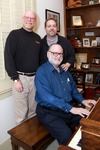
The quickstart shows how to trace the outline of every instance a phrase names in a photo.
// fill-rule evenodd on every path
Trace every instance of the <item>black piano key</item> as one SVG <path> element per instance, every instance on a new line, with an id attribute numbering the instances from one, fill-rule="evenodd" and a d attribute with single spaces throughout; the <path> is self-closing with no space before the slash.
<path id="1" fill-rule="evenodd" d="M 80 139 L 77 145 L 78 146 L 82 147 L 81 146 L 81 139 Z"/>

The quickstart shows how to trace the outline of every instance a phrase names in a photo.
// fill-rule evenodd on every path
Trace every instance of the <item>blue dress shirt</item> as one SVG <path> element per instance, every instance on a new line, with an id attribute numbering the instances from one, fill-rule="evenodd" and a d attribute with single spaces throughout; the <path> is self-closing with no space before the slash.
<path id="1" fill-rule="evenodd" d="M 74 99 L 78 101 L 80 104 L 84 100 L 83 95 L 78 92 L 75 81 L 74 81 L 72 76 L 70 72 L 69 71 L 65 72 L 60 66 L 60 72 L 59 74 L 55 68 L 54 68 L 52 64 L 50 64 L 47 60 L 47 62 L 40 66 L 37 71 L 36 74 L 35 80 L 36 90 L 36 94 L 35 99 L 37 102 L 38 103 L 43 106 L 46 107 L 57 110 L 58 109 L 63 110 L 65 112 L 69 112 L 72 107 L 70 103 L 72 99 Z"/>

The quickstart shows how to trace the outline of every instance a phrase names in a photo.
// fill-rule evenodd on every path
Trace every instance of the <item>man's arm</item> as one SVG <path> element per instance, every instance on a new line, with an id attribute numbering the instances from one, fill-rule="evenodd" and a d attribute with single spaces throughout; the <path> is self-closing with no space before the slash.
<path id="1" fill-rule="evenodd" d="M 16 80 L 14 79 L 19 79 L 18 74 L 17 74 L 15 65 L 14 56 L 16 48 L 16 44 L 14 36 L 13 37 L 12 33 L 10 33 L 6 41 L 4 53 L 5 67 L 6 70 L 8 74 L 11 78 L 11 79 Z"/>

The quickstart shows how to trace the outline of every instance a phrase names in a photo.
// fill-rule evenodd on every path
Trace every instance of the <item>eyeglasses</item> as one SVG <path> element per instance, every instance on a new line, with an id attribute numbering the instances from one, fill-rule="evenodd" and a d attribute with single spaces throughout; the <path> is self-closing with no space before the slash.
<path id="1" fill-rule="evenodd" d="M 56 58 L 59 54 L 62 58 L 63 54 L 63 53 L 54 52 L 50 51 L 47 51 L 51 53 L 52 53 Z"/>
<path id="2" fill-rule="evenodd" d="M 29 16 L 25 16 L 23 17 L 27 20 L 31 20 L 32 21 L 36 20 L 36 18 L 28 17 Z"/>

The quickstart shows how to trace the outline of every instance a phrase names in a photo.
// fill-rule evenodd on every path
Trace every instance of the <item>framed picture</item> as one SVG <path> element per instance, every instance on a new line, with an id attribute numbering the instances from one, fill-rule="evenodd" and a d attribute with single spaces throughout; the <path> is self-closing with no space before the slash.
<path id="1" fill-rule="evenodd" d="M 93 83 L 93 74 L 86 74 L 85 81 L 87 83 Z"/>
<path id="2" fill-rule="evenodd" d="M 93 47 L 97 47 L 97 40 L 92 40 L 91 45 Z"/>
<path id="3" fill-rule="evenodd" d="M 82 62 L 86 63 L 87 61 L 87 53 L 76 53 L 75 56 L 76 61 L 74 65 L 75 68 L 77 69 L 81 69 L 81 66 Z"/>
<path id="4" fill-rule="evenodd" d="M 90 64 L 88 63 L 82 63 L 81 65 L 81 69 L 90 69 Z"/>
<path id="5" fill-rule="evenodd" d="M 81 16 L 72 16 L 72 26 L 83 26 L 83 24 Z"/>
<path id="6" fill-rule="evenodd" d="M 57 24 L 57 31 L 60 32 L 60 13 L 46 9 L 45 12 L 46 19 L 50 18 L 54 18 L 56 20 Z"/>
<path id="7" fill-rule="evenodd" d="M 92 62 L 92 64 L 96 64 L 99 65 L 100 63 L 100 57 L 93 57 Z"/>
<path id="8" fill-rule="evenodd" d="M 83 47 L 90 47 L 90 39 L 88 38 L 83 38 Z"/>
<path id="9" fill-rule="evenodd" d="M 97 45 L 98 46 L 100 46 L 100 36 L 98 36 L 96 37 Z"/>

